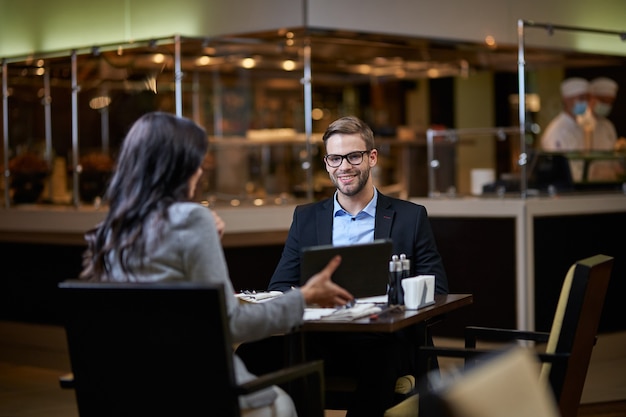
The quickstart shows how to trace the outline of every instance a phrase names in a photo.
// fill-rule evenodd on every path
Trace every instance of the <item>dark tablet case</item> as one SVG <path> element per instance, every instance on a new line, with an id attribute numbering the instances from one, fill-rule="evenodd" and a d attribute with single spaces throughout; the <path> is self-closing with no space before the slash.
<path id="1" fill-rule="evenodd" d="M 303 248 L 301 255 L 301 284 L 305 282 L 312 276 L 324 268 L 331 258 L 337 254 L 341 255 L 342 262 L 332 276 L 332 280 L 348 290 L 356 298 L 382 295 L 386 294 L 389 272 L 389 264 L 392 254 L 392 241 L 388 239 L 379 239 L 369 243 L 344 246 L 321 245 Z"/>

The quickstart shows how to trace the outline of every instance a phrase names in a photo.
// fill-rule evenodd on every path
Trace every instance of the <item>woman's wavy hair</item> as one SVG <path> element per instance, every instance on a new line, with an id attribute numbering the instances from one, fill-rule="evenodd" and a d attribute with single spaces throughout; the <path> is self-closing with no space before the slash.
<path id="1" fill-rule="evenodd" d="M 140 117 L 132 126 L 123 142 L 114 173 L 104 196 L 104 201 L 110 209 L 104 221 L 86 234 L 88 248 L 84 255 L 82 279 L 107 280 L 110 271 L 109 256 L 114 252 L 124 272 L 133 275 L 129 260 L 142 261 L 146 248 L 146 231 L 149 227 L 161 230 L 159 225 L 168 220 L 168 207 L 175 202 L 189 200 L 189 180 L 201 165 L 208 148 L 208 140 L 205 130 L 189 119 L 162 112 L 151 112 Z"/>

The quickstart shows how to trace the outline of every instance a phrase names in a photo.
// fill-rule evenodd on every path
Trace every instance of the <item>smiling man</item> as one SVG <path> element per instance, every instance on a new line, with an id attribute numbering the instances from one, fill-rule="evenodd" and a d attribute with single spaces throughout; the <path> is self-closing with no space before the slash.
<path id="1" fill-rule="evenodd" d="M 347 116 L 334 121 L 327 129 L 323 137 L 326 153 L 324 161 L 327 172 L 337 189 L 332 198 L 296 207 L 281 258 L 269 284 L 268 290 L 288 291 L 300 284 L 300 258 L 302 248 L 319 245 L 348 245 L 371 242 L 375 239 L 392 239 L 394 254 L 405 254 L 411 263 L 410 276 L 427 274 L 436 276 L 436 294 L 448 293 L 447 277 L 435 241 L 425 207 L 408 201 L 390 197 L 379 192 L 374 185 L 371 172 L 378 162 L 378 153 L 371 128 L 357 117 Z M 415 351 L 402 332 L 391 334 L 332 334 L 318 333 L 307 343 L 306 352 L 312 357 L 325 359 L 325 375 L 349 375 L 356 378 L 357 385 L 346 416 L 382 416 L 385 409 L 393 405 L 395 382 L 398 377 L 414 371 L 411 359 Z M 369 279 L 364 275 L 356 279 Z"/>

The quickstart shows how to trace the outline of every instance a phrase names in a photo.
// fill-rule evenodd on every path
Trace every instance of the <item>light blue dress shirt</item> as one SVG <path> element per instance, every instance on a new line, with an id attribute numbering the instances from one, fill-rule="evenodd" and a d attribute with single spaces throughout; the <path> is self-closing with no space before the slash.
<path id="1" fill-rule="evenodd" d="M 372 200 L 367 204 L 365 208 L 354 216 L 344 210 L 339 203 L 337 199 L 337 191 L 334 196 L 333 225 L 332 241 L 334 246 L 372 242 L 374 238 L 375 216 L 378 191 L 374 187 L 374 194 Z"/>

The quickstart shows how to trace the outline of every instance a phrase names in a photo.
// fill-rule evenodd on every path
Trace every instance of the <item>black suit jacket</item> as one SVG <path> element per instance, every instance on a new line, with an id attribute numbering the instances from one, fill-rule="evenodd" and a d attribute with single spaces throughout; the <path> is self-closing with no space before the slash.
<path id="1" fill-rule="evenodd" d="M 411 202 L 383 195 L 379 191 L 376 209 L 374 239 L 390 238 L 393 242 L 393 254 L 405 253 L 411 261 L 411 276 L 422 274 L 434 274 L 436 282 L 435 292 L 441 294 L 449 293 L 446 273 L 434 238 L 425 207 Z M 300 267 L 301 249 L 310 246 L 332 244 L 333 218 L 333 197 L 317 202 L 296 206 L 291 225 L 281 258 L 271 279 L 268 290 L 286 291 L 300 284 Z"/>

